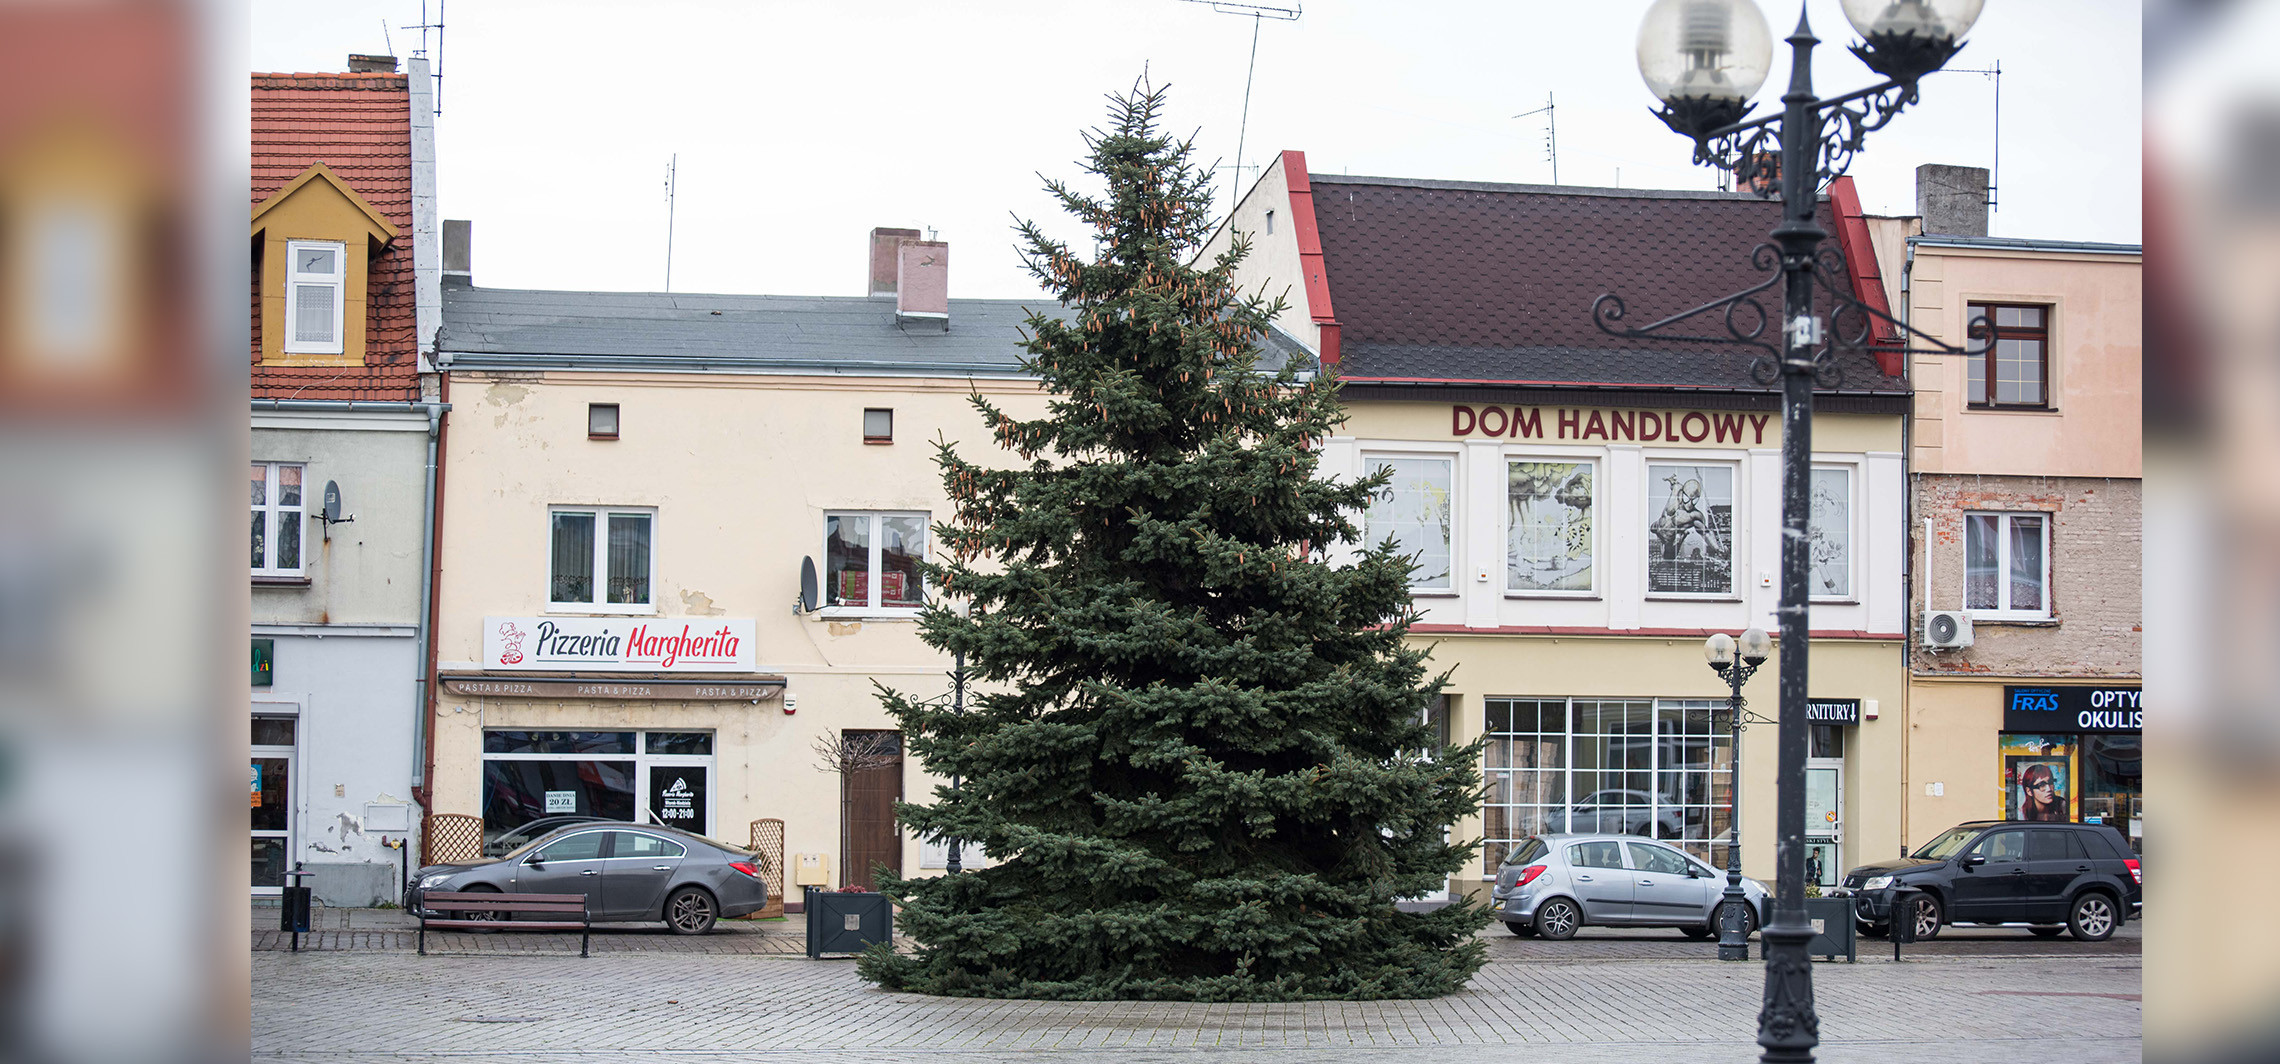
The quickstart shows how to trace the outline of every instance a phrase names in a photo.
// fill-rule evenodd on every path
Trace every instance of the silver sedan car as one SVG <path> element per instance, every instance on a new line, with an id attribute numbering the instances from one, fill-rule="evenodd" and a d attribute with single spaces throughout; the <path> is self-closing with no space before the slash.
<path id="1" fill-rule="evenodd" d="M 426 866 L 417 872 L 408 905 L 414 912 L 438 917 L 421 900 L 428 891 L 465 891 L 585 895 L 592 921 L 664 921 L 675 934 L 693 935 L 708 932 L 718 918 L 745 916 L 766 906 L 768 894 L 758 857 L 751 852 L 673 829 L 603 821 L 559 827 L 503 855 L 465 863 Z"/>
<path id="2" fill-rule="evenodd" d="M 1565 940 L 1583 926 L 1672 927 L 1699 939 L 1719 933 L 1718 912 L 1725 884 L 1724 873 L 1667 844 L 1623 835 L 1550 835 L 1532 836 L 1514 847 L 1501 867 L 1492 894 L 1492 913 L 1515 934 Z M 1745 934 L 1761 925 L 1769 894 L 1761 883 L 1744 877 L 1742 887 L 1748 904 L 1743 914 Z"/>

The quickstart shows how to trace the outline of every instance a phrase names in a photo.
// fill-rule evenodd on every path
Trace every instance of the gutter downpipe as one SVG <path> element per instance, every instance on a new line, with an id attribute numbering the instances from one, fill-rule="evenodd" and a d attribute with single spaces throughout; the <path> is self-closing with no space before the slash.
<path id="1" fill-rule="evenodd" d="M 441 560 L 435 546 L 443 517 L 441 501 L 444 473 L 438 460 L 443 436 L 448 427 L 439 416 L 432 419 L 426 471 L 428 512 L 427 541 L 423 556 L 419 700 L 415 706 L 419 723 L 416 729 L 418 766 L 414 794 L 424 814 L 432 814 L 432 781 L 435 757 L 432 727 L 437 701 L 434 683 L 438 647 L 434 635 L 438 622 L 435 586 Z M 438 371 L 438 414 L 450 411 L 450 373 Z M 422 858 L 425 862 L 425 833 L 421 832 Z"/>
<path id="2" fill-rule="evenodd" d="M 1903 522 L 1904 534 L 1913 531 L 1917 479 L 1914 471 L 1913 426 L 1917 396 L 1913 378 L 1913 358 L 1904 351 L 1909 342 L 1912 315 L 1912 274 L 1917 248 L 1917 237 L 1905 238 L 1905 253 L 1900 286 L 1900 309 L 1903 379 L 1909 386 L 1909 414 L 1902 422 L 1904 475 Z M 1916 649 L 1917 625 L 1904 621 L 1903 678 L 1900 755 L 1900 857 L 1906 857 L 1909 849 L 1913 714 L 1913 659 Z M 1928 621 L 1930 568 L 1931 530 L 1928 520 L 1925 525 L 1924 564 L 1920 572 L 1924 581 L 1924 611 L 1919 614 L 1918 623 Z M 1914 552 L 1903 552 L 1904 584 L 1914 582 Z"/>

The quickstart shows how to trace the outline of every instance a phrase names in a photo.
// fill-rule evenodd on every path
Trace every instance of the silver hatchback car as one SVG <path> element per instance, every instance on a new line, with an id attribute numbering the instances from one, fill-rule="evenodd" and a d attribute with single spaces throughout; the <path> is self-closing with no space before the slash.
<path id="1" fill-rule="evenodd" d="M 1724 873 L 1669 845 L 1632 836 L 1588 834 L 1531 836 L 1514 847 L 1500 869 L 1492 895 L 1492 913 L 1515 934 L 1565 940 L 1583 926 L 1672 927 L 1696 939 L 1719 933 L 1718 909 L 1723 900 Z M 1763 884 L 1745 877 L 1741 883 L 1748 905 L 1743 914 L 1745 934 L 1761 925 L 1769 894 Z"/>

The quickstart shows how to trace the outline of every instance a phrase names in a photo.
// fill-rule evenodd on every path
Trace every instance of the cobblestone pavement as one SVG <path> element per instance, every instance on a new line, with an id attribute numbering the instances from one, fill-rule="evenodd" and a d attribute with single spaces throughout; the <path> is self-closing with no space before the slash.
<path id="1" fill-rule="evenodd" d="M 534 950 L 554 935 L 486 935 L 471 954 L 418 958 L 390 947 L 258 954 L 254 959 L 253 1059 L 270 1064 L 365 1064 L 388 1061 L 590 1064 L 602 1058 L 816 1064 L 928 1060 L 929 1064 L 1104 1064 L 1109 1061 L 1209 1064 L 1413 1062 L 1463 1060 L 1558 1062 L 1749 1060 L 1763 972 L 1757 964 L 1719 964 L 1699 944 L 1648 932 L 1605 933 L 1563 944 L 1518 940 L 1498 929 L 1485 933 L 1494 959 L 1464 993 L 1432 1001 L 1219 1005 L 1121 1002 L 1077 1003 L 943 999 L 883 992 L 860 981 L 848 961 L 807 962 L 784 926 L 751 928 L 706 937 L 699 949 L 615 947 L 688 941 L 634 930 L 595 938 L 595 956 L 535 955 L 493 947 L 519 940 Z M 1814 970 L 1826 1061 L 1963 1062 L 2022 1056 L 2089 1064 L 2140 1059 L 2140 970 L 2136 936 L 2098 947 L 2030 939 L 2020 932 L 1947 933 L 1896 965 L 1886 950 Z M 793 954 L 756 960 L 716 952 L 713 941 L 785 940 Z M 343 927 L 332 934 L 394 934 Z"/>

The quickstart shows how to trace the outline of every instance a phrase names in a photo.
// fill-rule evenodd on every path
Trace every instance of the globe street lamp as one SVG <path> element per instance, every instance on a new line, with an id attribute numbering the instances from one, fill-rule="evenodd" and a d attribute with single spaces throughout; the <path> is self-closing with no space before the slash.
<path id="1" fill-rule="evenodd" d="M 1954 56 L 1984 0 L 1843 0 L 1844 12 L 1864 39 L 1851 50 L 1886 81 L 1830 99 L 1816 98 L 1810 75 L 1814 36 L 1803 11 L 1792 34 L 1790 79 L 1780 113 L 1748 121 L 1752 97 L 1765 79 L 1772 55 L 1764 18 L 1753 0 L 1655 0 L 1641 23 L 1637 44 L 1641 74 L 1662 105 L 1656 116 L 1694 144 L 1694 161 L 1733 172 L 1738 187 L 1780 197 L 1783 219 L 1751 256 L 1753 267 L 1772 276 L 1741 292 L 1636 328 L 1624 324 L 1626 304 L 1611 292 L 1595 301 L 1592 317 L 1603 331 L 1622 338 L 1744 345 L 1760 352 L 1750 372 L 1761 385 L 1781 385 L 1783 484 L 1781 549 L 1776 886 L 1773 914 L 1761 932 L 1767 969 L 1758 1036 L 1765 1062 L 1811 1062 L 1818 1040 L 1803 893 L 1808 636 L 1809 486 L 1814 387 L 1839 387 L 1838 350 L 1966 354 L 1971 350 L 1945 344 L 1853 298 L 1839 253 L 1821 246 L 1827 234 L 1814 220 L 1820 188 L 1846 170 L 1868 136 L 1918 100 L 1918 81 Z M 1781 283 L 1779 319 L 1769 315 L 1759 297 Z M 1815 285 L 1833 302 L 1827 319 L 1815 315 Z M 1983 344 L 1986 327 L 1975 321 L 1970 338 Z M 1722 319 L 1723 337 L 1698 323 Z"/>
<path id="2" fill-rule="evenodd" d="M 1738 804 L 1741 775 L 1741 736 L 1744 725 L 1742 687 L 1771 653 L 1771 641 L 1762 629 L 1753 627 L 1745 631 L 1739 641 L 1724 633 L 1715 633 L 1705 641 L 1705 655 L 1711 668 L 1729 683 L 1728 711 L 1731 740 L 1731 768 L 1729 786 L 1729 823 L 1726 885 L 1720 908 L 1718 958 L 1723 961 L 1747 960 L 1747 900 L 1741 885 Z"/>

